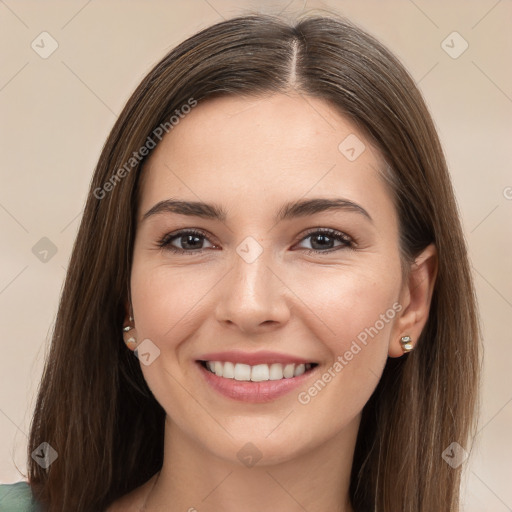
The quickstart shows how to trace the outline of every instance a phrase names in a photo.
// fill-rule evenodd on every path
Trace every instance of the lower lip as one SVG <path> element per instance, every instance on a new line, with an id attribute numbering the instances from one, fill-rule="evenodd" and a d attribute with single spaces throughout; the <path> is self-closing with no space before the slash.
<path id="1" fill-rule="evenodd" d="M 258 382 L 246 381 L 241 381 L 220 377 L 203 367 L 201 363 L 196 362 L 201 372 L 209 385 L 216 391 L 225 396 L 242 402 L 263 403 L 272 401 L 288 393 L 304 384 L 317 369 L 317 366 L 296 377 Z"/>

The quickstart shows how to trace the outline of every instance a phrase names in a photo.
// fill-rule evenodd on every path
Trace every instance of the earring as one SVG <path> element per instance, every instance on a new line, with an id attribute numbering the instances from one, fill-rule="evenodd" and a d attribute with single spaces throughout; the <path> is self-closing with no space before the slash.
<path id="1" fill-rule="evenodd" d="M 128 345 L 136 344 L 137 343 L 135 338 L 133 337 L 135 336 L 131 336 L 127 339 L 125 339 L 125 343 Z M 127 333 L 132 330 L 134 329 L 134 327 L 130 325 L 128 325 L 123 327 L 123 333 Z M 130 315 L 130 321 L 133 321 L 133 319 Z"/>
<path id="2" fill-rule="evenodd" d="M 413 347 L 411 338 L 410 337 L 406 335 L 407 336 L 402 336 L 400 340 L 400 343 L 405 354 L 406 353 L 412 351 L 414 347 Z"/>

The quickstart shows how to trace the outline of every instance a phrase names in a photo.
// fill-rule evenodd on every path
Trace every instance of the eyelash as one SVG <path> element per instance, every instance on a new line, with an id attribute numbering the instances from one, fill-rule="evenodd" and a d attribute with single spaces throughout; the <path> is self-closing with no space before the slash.
<path id="1" fill-rule="evenodd" d="M 343 245 L 325 250 L 303 249 L 308 255 L 315 255 L 334 252 L 343 249 L 355 250 L 357 246 L 356 242 L 349 236 L 341 232 L 328 228 L 315 228 L 304 235 L 297 243 L 302 241 L 314 235 L 321 234 L 329 235 L 332 238 L 343 243 Z M 208 239 L 207 233 L 194 229 L 186 229 L 173 233 L 167 234 L 157 242 L 159 248 L 170 251 L 177 254 L 185 254 L 196 255 L 201 254 L 208 249 L 188 250 L 180 249 L 171 245 L 171 242 L 175 239 L 185 235 L 191 235 Z"/>

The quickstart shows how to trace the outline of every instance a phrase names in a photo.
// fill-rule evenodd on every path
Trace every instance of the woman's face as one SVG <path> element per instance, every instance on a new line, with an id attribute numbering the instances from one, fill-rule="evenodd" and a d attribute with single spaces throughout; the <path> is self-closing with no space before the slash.
<path id="1" fill-rule="evenodd" d="M 397 327 L 402 290 L 397 215 L 387 186 L 379 175 L 380 155 L 352 124 L 321 99 L 279 94 L 260 98 L 223 97 L 200 104 L 178 123 L 156 148 L 144 169 L 131 278 L 132 305 L 137 336 L 142 345 L 141 367 L 150 388 L 176 428 L 213 455 L 235 461 L 241 448 L 252 442 L 264 459 L 260 463 L 284 461 L 319 446 L 345 430 L 357 428 L 361 411 L 378 382 L 391 346 L 402 334 Z M 295 360 L 318 364 L 300 376 L 280 378 L 280 370 L 302 370 L 288 365 Z M 209 358 L 234 364 L 216 364 L 224 376 L 216 376 L 199 363 Z M 164 201 L 179 201 L 178 207 Z"/>

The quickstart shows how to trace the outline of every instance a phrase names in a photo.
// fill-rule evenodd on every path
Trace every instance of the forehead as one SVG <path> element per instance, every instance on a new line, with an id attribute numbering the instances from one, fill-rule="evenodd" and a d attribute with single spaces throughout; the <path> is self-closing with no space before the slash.
<path id="1" fill-rule="evenodd" d="M 271 96 L 257 97 L 226 96 L 212 99 L 198 105 L 175 125 L 153 152 L 143 171 L 141 210 L 171 195 L 190 200 L 207 199 L 226 205 L 227 209 L 243 206 L 262 207 L 262 201 L 270 206 L 284 197 L 292 200 L 306 195 L 319 196 L 345 196 L 355 201 L 390 210 L 391 204 L 390 194 L 379 172 L 383 166 L 379 153 L 356 127 L 324 100 L 301 95 L 276 94 Z"/>

